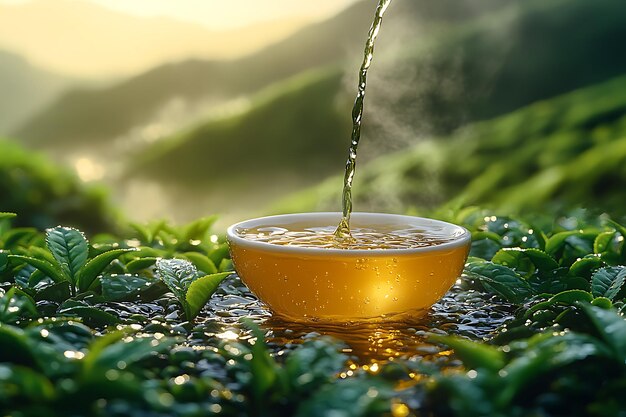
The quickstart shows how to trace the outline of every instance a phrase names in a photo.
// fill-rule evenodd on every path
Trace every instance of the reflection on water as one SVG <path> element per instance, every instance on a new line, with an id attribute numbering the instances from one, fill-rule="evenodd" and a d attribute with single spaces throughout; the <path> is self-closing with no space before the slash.
<path id="1" fill-rule="evenodd" d="M 486 299 L 484 295 L 471 290 L 463 290 L 459 283 L 422 318 L 411 322 L 374 324 L 370 323 L 328 325 L 293 323 L 272 316 L 265 306 L 255 298 L 236 276 L 231 276 L 211 299 L 205 315 L 198 323 L 208 337 L 235 336 L 242 340 L 250 337 L 249 331 L 239 323 L 240 318 L 247 317 L 258 323 L 266 330 L 268 346 L 276 353 L 287 351 L 294 348 L 306 339 L 322 335 L 331 336 L 345 343 L 345 352 L 356 366 L 370 366 L 376 362 L 403 358 L 412 360 L 432 362 L 444 366 L 454 366 L 450 358 L 450 351 L 428 341 L 429 334 L 460 335 L 475 340 L 487 339 L 493 331 L 512 315 L 510 306 L 494 299 Z"/>

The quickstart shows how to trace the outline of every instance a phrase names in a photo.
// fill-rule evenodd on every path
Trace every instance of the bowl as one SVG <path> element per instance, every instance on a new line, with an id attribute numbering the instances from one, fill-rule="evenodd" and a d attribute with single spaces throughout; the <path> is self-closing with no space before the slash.
<path id="1" fill-rule="evenodd" d="M 352 213 L 351 228 L 365 227 L 373 229 L 406 228 L 432 233 L 446 241 L 432 246 L 397 249 L 343 249 L 281 245 L 244 238 L 245 231 L 252 229 L 285 227 L 304 224 L 308 227 L 320 227 L 339 224 L 341 213 L 299 213 L 258 218 L 236 223 L 228 228 L 227 233 L 231 256 L 236 272 L 249 289 L 277 315 L 292 321 L 318 322 L 403 321 L 413 317 L 420 317 L 451 288 L 462 272 L 470 247 L 470 233 L 460 226 L 433 219 L 382 213 Z"/>

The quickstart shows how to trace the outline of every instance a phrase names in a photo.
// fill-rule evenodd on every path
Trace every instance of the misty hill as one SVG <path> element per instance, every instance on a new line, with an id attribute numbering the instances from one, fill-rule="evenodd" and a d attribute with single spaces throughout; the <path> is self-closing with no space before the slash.
<path id="1" fill-rule="evenodd" d="M 43 68 L 84 78 L 118 77 L 146 70 L 164 62 L 192 57 L 210 57 L 224 59 L 242 56 L 287 36 L 306 24 L 302 19 L 284 19 L 245 27 L 219 31 L 210 30 L 205 26 L 166 17 L 140 17 L 116 11 L 89 1 L 61 0 L 33 0 L 12 4 L 0 3 L 0 47 L 16 51 Z"/>
<path id="2" fill-rule="evenodd" d="M 390 154 L 361 167 L 356 174 L 354 192 L 356 211 L 402 212 L 411 206 L 421 211 L 434 209 L 443 204 L 450 208 L 475 204 L 509 212 L 542 211 L 557 207 L 578 205 L 623 215 L 626 196 L 626 101 L 626 75 L 618 78 L 546 101 L 539 102 L 496 119 L 467 126 L 450 137 L 428 140 L 400 153 Z M 292 196 L 275 206 L 275 211 L 338 210 L 340 177 L 335 177 L 316 187 Z"/>
<path id="3" fill-rule="evenodd" d="M 507 113 L 536 101 L 552 97 L 626 73 L 626 56 L 618 47 L 626 42 L 626 26 L 623 19 L 626 14 L 626 3 L 609 0 L 530 0 L 514 3 L 485 15 L 481 18 L 447 30 L 424 46 L 416 43 L 398 49 L 395 59 L 386 59 L 373 72 L 378 77 L 370 82 L 370 117 L 379 125 L 373 134 L 379 136 L 399 131 L 398 126 L 410 126 L 409 133 L 413 136 L 445 135 L 467 122 L 489 119 Z"/>
<path id="4" fill-rule="evenodd" d="M 626 28 L 619 17 L 626 14 L 626 4 L 606 0 L 591 3 L 584 0 L 553 0 L 549 4 L 543 0 L 513 5 L 489 17 L 491 24 L 471 23 L 453 32 L 447 31 L 430 46 L 400 49 L 406 52 L 396 60 L 386 61 L 372 69 L 367 99 L 361 161 L 370 158 L 388 143 L 398 139 L 394 136 L 409 135 L 408 140 L 416 141 L 417 132 L 446 132 L 468 120 L 490 118 L 548 96 L 606 79 L 616 74 L 626 73 L 626 55 L 596 52 L 607 41 L 626 40 Z M 239 119 L 231 119 L 228 136 L 222 136 L 222 132 L 201 127 L 163 141 L 155 146 L 168 152 L 151 152 L 154 169 L 146 168 L 145 175 L 158 175 L 159 168 L 174 161 L 181 167 L 168 174 L 166 181 L 178 182 L 181 189 L 203 181 L 208 187 L 212 182 L 211 178 L 198 179 L 185 162 L 187 157 L 193 162 L 196 155 L 210 155 L 206 149 L 225 150 L 237 149 L 239 158 L 249 159 L 257 157 L 252 140 L 279 154 L 301 135 L 294 121 L 309 115 L 277 109 L 272 113 L 269 106 L 265 113 L 268 117 L 258 124 L 257 133 L 251 136 L 247 125 L 237 125 Z M 313 109 L 313 104 L 321 100 L 319 91 L 312 99 L 309 90 L 289 90 L 288 95 L 294 109 Z M 327 152 L 329 160 L 337 157 L 336 149 L 347 147 L 348 130 L 323 131 L 328 143 L 337 143 L 339 147 L 325 147 L 317 152 Z M 576 34 L 571 30 L 583 16 L 597 18 L 593 29 L 580 28 Z M 328 90 L 326 101 L 331 102 L 336 94 L 352 96 L 338 86 L 336 91 Z M 280 136 L 263 129 L 266 124 L 273 126 L 283 125 Z M 503 33 L 521 35 L 515 42 L 502 41 Z M 345 118 L 349 118 L 350 106 L 346 103 L 341 110 Z M 422 51 L 431 51 L 426 59 L 419 59 Z M 390 63 L 394 63 L 403 71 L 394 71 Z M 340 171 L 344 164 L 338 163 L 333 171 Z M 590 57 L 595 58 L 594 65 L 586 65 Z M 333 113 L 322 112 L 321 116 L 335 117 Z M 488 70 L 497 60 L 497 69 Z M 297 172 L 298 177 L 307 178 L 302 172 Z M 454 78 L 453 71 L 463 68 Z M 134 167 L 137 174 L 144 168 Z M 575 41 L 575 47 L 565 47 Z M 315 100 L 308 108 L 308 100 Z M 454 85 L 459 81 L 464 87 Z M 436 74 L 432 68 L 440 68 Z M 343 158 L 345 150 L 338 154 Z"/>
<path id="5" fill-rule="evenodd" d="M 231 61 L 215 61 L 191 60 L 164 65 L 107 88 L 74 90 L 66 94 L 15 132 L 15 136 L 30 144 L 49 148 L 72 147 L 122 135 L 134 127 L 148 122 L 161 108 L 174 99 L 197 101 L 209 99 L 220 100 L 253 93 L 270 84 L 311 69 L 349 60 L 351 72 L 356 69 L 363 43 L 373 15 L 374 5 L 368 0 L 354 5 L 331 19 L 305 28 L 287 39 L 246 57 Z M 444 23 L 470 19 L 497 5 L 509 3 L 513 0 L 474 0 L 459 4 L 454 0 L 441 1 L 436 4 L 425 0 L 420 1 L 398 0 L 389 11 L 387 20 L 391 22 L 380 37 L 379 50 L 386 49 L 385 45 L 393 45 L 398 39 L 396 32 L 414 34 L 418 30 L 424 33 Z"/>
<path id="6" fill-rule="evenodd" d="M 19 55 L 0 50 L 0 135 L 7 133 L 26 118 L 46 105 L 62 91 L 71 85 L 73 80 L 67 77 L 42 70 L 31 65 Z"/>
<path id="7" fill-rule="evenodd" d="M 282 183 L 293 182 L 294 177 L 303 178 L 310 184 L 320 180 L 342 163 L 346 143 L 343 139 L 349 134 L 350 120 L 345 110 L 349 108 L 347 97 L 339 95 L 342 75 L 338 68 L 332 67 L 325 70 L 314 71 L 300 75 L 263 91 L 254 97 L 249 109 L 239 114 L 202 124 L 156 145 L 146 152 L 131 156 L 132 162 L 122 178 L 141 178 L 155 181 L 165 187 L 202 190 L 209 186 L 214 193 L 224 192 L 233 183 L 246 183 L 246 187 L 277 187 Z"/>

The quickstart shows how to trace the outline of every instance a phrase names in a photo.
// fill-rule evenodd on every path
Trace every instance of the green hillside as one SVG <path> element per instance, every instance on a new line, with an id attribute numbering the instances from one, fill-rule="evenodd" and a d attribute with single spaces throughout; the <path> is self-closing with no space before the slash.
<path id="1" fill-rule="evenodd" d="M 426 134 L 446 134 L 468 122 L 493 118 L 535 102 L 603 81 L 626 73 L 626 54 L 621 53 L 619 45 L 626 43 L 626 3 L 610 0 L 529 0 L 510 4 L 505 8 L 488 13 L 484 17 L 446 31 L 424 46 L 421 42 L 407 43 L 393 59 L 385 60 L 374 70 L 384 75 L 379 90 L 373 82 L 371 100 L 379 109 L 392 107 L 396 109 L 395 123 L 411 126 Z"/>
<path id="2" fill-rule="evenodd" d="M 294 175 L 307 179 L 308 184 L 324 178 L 329 171 L 341 166 L 346 141 L 338 139 L 347 137 L 349 130 L 349 101 L 338 96 L 341 80 L 341 73 L 335 66 L 325 70 L 311 72 L 288 80 L 265 90 L 255 96 L 249 109 L 241 114 L 203 124 L 181 134 L 158 143 L 148 152 L 132 158 L 134 162 L 123 178 L 145 178 L 156 180 L 162 184 L 185 188 L 227 187 L 234 182 L 245 180 L 250 184 L 285 175 L 287 179 Z"/>
<path id="3" fill-rule="evenodd" d="M 476 204 L 514 212 L 529 210 L 540 211 L 565 205 L 593 207 L 623 215 L 626 196 L 626 75 L 598 85 L 576 91 L 547 101 L 543 101 L 495 119 L 467 126 L 449 137 L 428 140 L 400 153 L 388 155 L 359 168 L 355 181 L 355 209 L 360 211 L 373 210 L 401 212 L 412 206 L 421 209 L 433 209 L 443 204 L 448 207 Z M 335 177 L 314 188 L 293 196 L 274 207 L 276 211 L 338 210 L 341 178 Z"/>
<path id="4" fill-rule="evenodd" d="M 18 55 L 0 50 L 0 134 L 6 134 L 20 123 L 48 104 L 60 93 L 71 85 L 72 79 L 42 70 L 31 65 Z"/>
<path id="5" fill-rule="evenodd" d="M 306 28 L 286 39 L 249 56 L 231 61 L 214 61 L 192 60 L 164 65 L 109 87 L 98 89 L 79 89 L 68 92 L 14 132 L 14 136 L 30 144 L 49 148 L 87 146 L 97 140 L 105 140 L 123 134 L 133 127 L 149 121 L 168 101 L 176 98 L 193 102 L 208 98 L 220 100 L 253 93 L 271 84 L 305 71 L 349 60 L 353 61 L 349 69 L 356 68 L 363 43 L 373 15 L 375 2 L 362 0 L 333 18 Z M 473 0 L 459 4 L 454 0 L 439 1 L 435 4 L 426 0 L 397 0 L 388 14 L 389 23 L 380 39 L 380 50 L 385 50 L 385 44 L 393 45 L 396 39 L 395 31 L 413 31 L 419 28 L 421 38 L 424 30 L 445 24 L 470 19 L 511 0 Z"/>

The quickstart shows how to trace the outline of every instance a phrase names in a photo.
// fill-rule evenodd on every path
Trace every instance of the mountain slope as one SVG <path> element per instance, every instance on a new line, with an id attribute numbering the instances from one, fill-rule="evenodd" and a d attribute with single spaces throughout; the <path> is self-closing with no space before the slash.
<path id="1" fill-rule="evenodd" d="M 76 90 L 68 93 L 14 132 L 14 136 L 30 144 L 49 148 L 87 146 L 94 141 L 111 139 L 140 124 L 149 122 L 156 112 L 173 99 L 196 101 L 211 98 L 215 101 L 250 94 L 268 85 L 301 72 L 350 59 L 350 70 L 354 73 L 375 6 L 368 0 L 354 5 L 331 19 L 308 27 L 288 38 L 249 56 L 231 61 L 215 61 L 191 60 L 160 66 L 108 88 L 93 90 Z M 474 17 L 495 5 L 506 4 L 513 0 L 472 0 L 459 5 L 453 0 L 440 1 L 436 6 L 427 1 L 398 0 L 388 12 L 388 24 L 379 42 L 379 50 L 384 50 L 386 45 L 393 45 L 402 32 L 415 33 L 418 28 L 428 33 L 427 28 Z"/>
<path id="2" fill-rule="evenodd" d="M 496 119 L 471 125 L 449 137 L 425 141 L 402 153 L 390 154 L 361 167 L 357 172 L 354 189 L 355 209 L 361 211 L 369 210 L 403 212 L 409 207 L 432 209 L 444 204 L 454 207 L 474 204 L 493 207 L 506 211 L 544 210 L 555 205 L 579 205 L 624 215 L 625 190 L 626 178 L 626 75 L 612 80 L 546 101 L 539 102 Z M 275 206 L 276 211 L 338 210 L 340 188 L 338 176 L 304 192 L 294 195 Z"/>
<path id="3" fill-rule="evenodd" d="M 179 183 L 184 182 L 184 188 L 216 189 L 228 187 L 230 182 L 245 180 L 250 183 L 265 182 L 264 176 L 273 178 L 296 175 L 312 182 L 326 176 L 328 171 L 342 162 L 345 141 L 337 140 L 339 135 L 347 137 L 349 130 L 349 118 L 344 110 L 349 101 L 337 98 L 342 74 L 335 66 L 325 70 L 311 72 L 295 77 L 266 90 L 255 96 L 249 108 L 241 114 L 202 124 L 156 145 L 148 152 L 132 157 L 133 162 L 129 170 L 123 174 L 124 178 L 148 178 L 163 184 L 181 188 Z"/>
<path id="4" fill-rule="evenodd" d="M 47 104 L 63 90 L 73 83 L 73 79 L 45 71 L 30 65 L 27 61 L 15 54 L 0 50 L 0 134 L 5 134 L 14 128 L 19 123 Z"/>

